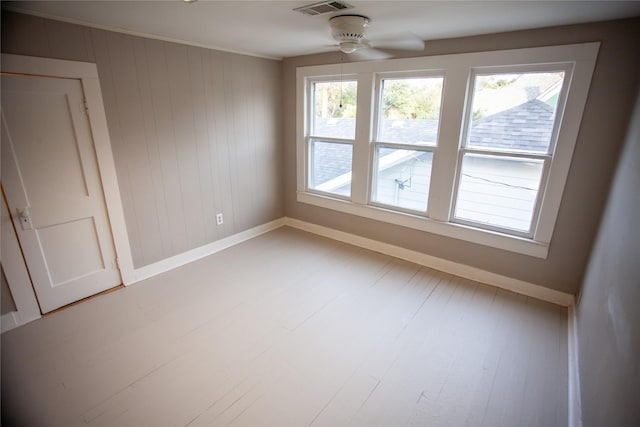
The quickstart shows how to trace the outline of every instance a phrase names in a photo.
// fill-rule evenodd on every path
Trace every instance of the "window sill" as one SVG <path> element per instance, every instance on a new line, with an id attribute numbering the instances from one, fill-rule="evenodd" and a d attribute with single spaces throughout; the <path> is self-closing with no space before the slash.
<path id="1" fill-rule="evenodd" d="M 324 195 L 298 191 L 297 196 L 298 202 L 312 205 L 354 215 L 405 227 L 474 243 L 538 258 L 546 259 L 548 254 L 548 243 L 540 242 L 534 240 L 476 228 L 459 224 L 438 221 L 416 215 L 391 210 L 375 206 L 362 205 Z"/>

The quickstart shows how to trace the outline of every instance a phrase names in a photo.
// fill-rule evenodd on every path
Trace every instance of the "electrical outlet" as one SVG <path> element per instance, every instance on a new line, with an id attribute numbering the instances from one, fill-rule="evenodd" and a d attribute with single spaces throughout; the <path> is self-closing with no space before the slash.
<path id="1" fill-rule="evenodd" d="M 216 221 L 217 225 L 222 225 L 223 223 L 223 215 L 222 213 L 218 213 L 216 216 Z"/>

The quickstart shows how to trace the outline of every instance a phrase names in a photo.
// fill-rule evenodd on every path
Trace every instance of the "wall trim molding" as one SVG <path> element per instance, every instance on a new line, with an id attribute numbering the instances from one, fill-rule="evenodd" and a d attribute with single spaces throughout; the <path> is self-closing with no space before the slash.
<path id="1" fill-rule="evenodd" d="M 494 273 L 393 245 L 288 217 L 283 217 L 235 234 L 131 271 L 126 286 L 136 283 L 195 261 L 281 227 L 287 226 L 380 253 L 398 258 L 461 277 L 465 278 L 569 308 L 569 325 L 568 329 L 569 361 L 569 418 L 571 427 L 581 427 L 579 385 L 577 374 L 577 340 L 573 307 L 575 299 L 573 295 Z M 26 319 L 15 324 L 17 319 L 9 314 L 2 316 L 1 320 L 9 329 L 34 319 Z"/>
<path id="2" fill-rule="evenodd" d="M 3 333 L 10 330 L 22 325 L 20 323 L 16 318 L 16 312 L 8 312 L 8 313 L 1 315 L 0 319 L 1 331 Z"/>
<path id="3" fill-rule="evenodd" d="M 229 236 L 165 259 L 133 270 L 131 274 L 131 280 L 124 284 L 127 286 L 157 275 L 174 269 L 228 248 L 260 235 L 281 227 L 285 224 L 285 217 L 275 220 Z"/>
<path id="4" fill-rule="evenodd" d="M 568 349 L 568 427 L 583 427 L 582 416 L 579 371 L 578 345 L 577 324 L 577 314 L 575 304 L 568 307 L 567 345 Z"/>
<path id="5" fill-rule="evenodd" d="M 27 313 L 27 316 L 23 315 L 19 309 L 18 310 L 4 314 L 0 317 L 1 331 L 3 333 L 11 330 L 41 318 L 39 311 L 36 313 Z"/>
<path id="6" fill-rule="evenodd" d="M 575 299 L 573 295 L 473 267 L 382 242 L 296 219 L 288 217 L 283 217 L 278 219 L 207 244 L 143 267 L 137 268 L 132 272 L 132 280 L 125 284 L 130 285 L 213 254 L 283 226 L 287 226 L 398 258 L 451 274 L 538 299 L 565 307 L 573 307 Z"/>
<path id="7" fill-rule="evenodd" d="M 15 304 L 15 310 L 4 314 L 0 318 L 0 329 L 2 333 L 23 325 L 41 317 L 40 309 L 24 259 L 18 239 L 3 193 L 0 194 L 2 223 L 0 229 L 2 237 L 0 247 L 0 259 L 10 293 Z"/>
<path id="8" fill-rule="evenodd" d="M 565 307 L 573 306 L 575 299 L 573 295 L 505 276 L 480 269 L 393 245 L 385 243 L 296 219 L 285 217 L 285 225 L 302 230 L 384 254 L 419 264 L 427 267 L 524 295 Z"/>

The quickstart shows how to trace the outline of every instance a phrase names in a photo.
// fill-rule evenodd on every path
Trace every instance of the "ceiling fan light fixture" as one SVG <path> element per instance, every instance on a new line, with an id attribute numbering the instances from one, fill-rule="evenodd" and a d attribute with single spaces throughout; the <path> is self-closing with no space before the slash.
<path id="1" fill-rule="evenodd" d="M 360 44 L 355 42 L 341 42 L 340 45 L 340 51 L 346 54 L 349 54 L 355 52 L 360 46 Z"/>

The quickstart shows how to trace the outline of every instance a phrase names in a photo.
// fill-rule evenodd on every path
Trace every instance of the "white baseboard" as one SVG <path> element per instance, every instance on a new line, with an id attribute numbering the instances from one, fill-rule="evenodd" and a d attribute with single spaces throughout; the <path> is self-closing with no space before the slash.
<path id="1" fill-rule="evenodd" d="M 20 325 L 16 317 L 14 312 L 11 312 L 4 314 L 0 317 L 1 331 L 3 333 L 10 330 L 20 326 Z"/>
<path id="2" fill-rule="evenodd" d="M 292 218 L 284 217 L 273 221 L 157 262 L 134 270 L 132 279 L 124 285 L 129 285 L 192 262 L 285 225 L 305 231 L 402 259 L 441 271 L 549 302 L 566 307 L 571 307 L 574 303 L 574 296 L 569 294 L 491 272 L 429 255 L 397 246 L 370 239 Z"/>
<path id="3" fill-rule="evenodd" d="M 39 319 L 41 316 L 39 312 L 27 312 L 26 315 L 19 310 L 3 314 L 0 318 L 1 332 L 3 333 L 10 330 L 28 323 L 35 320 Z"/>
<path id="4" fill-rule="evenodd" d="M 578 348 L 577 321 L 575 306 L 568 307 L 568 326 L 567 330 L 568 356 L 568 427 L 583 427 L 582 418 L 579 370 Z"/>
<path id="5" fill-rule="evenodd" d="M 182 253 L 146 266 L 134 269 L 131 280 L 124 284 L 128 286 L 156 275 L 176 268 L 210 255 L 280 227 L 285 225 L 285 217 L 260 225 L 250 229 Z"/>
<path id="6" fill-rule="evenodd" d="M 130 285 L 205 257 L 285 225 L 343 242 L 426 266 L 441 271 L 469 279 L 570 308 L 571 314 L 574 301 L 573 295 L 554 290 L 530 283 L 454 262 L 415 251 L 344 232 L 292 218 L 283 217 L 270 222 L 185 252 L 143 267 L 134 269 L 130 279 L 124 285 Z M 34 319 L 19 319 L 12 312 L 1 316 L 2 332 L 12 329 Z M 575 366 L 571 360 L 577 360 L 574 332 L 570 332 L 569 341 L 570 367 Z M 573 314 L 569 315 L 569 331 L 574 331 L 573 320 Z M 579 393 L 576 392 L 577 400 L 572 396 L 571 402 L 577 403 L 579 409 Z M 571 387 L 577 383 L 570 382 L 570 391 L 580 389 Z M 570 425 L 578 427 L 582 425 L 578 417 L 578 423 Z M 577 381 L 577 367 L 574 376 Z"/>
<path id="7" fill-rule="evenodd" d="M 343 242 L 412 262 L 441 271 L 469 279 L 566 307 L 574 305 L 574 295 L 547 288 L 527 282 L 447 260 L 404 248 L 355 235 L 292 218 L 285 218 L 285 225 Z"/>

